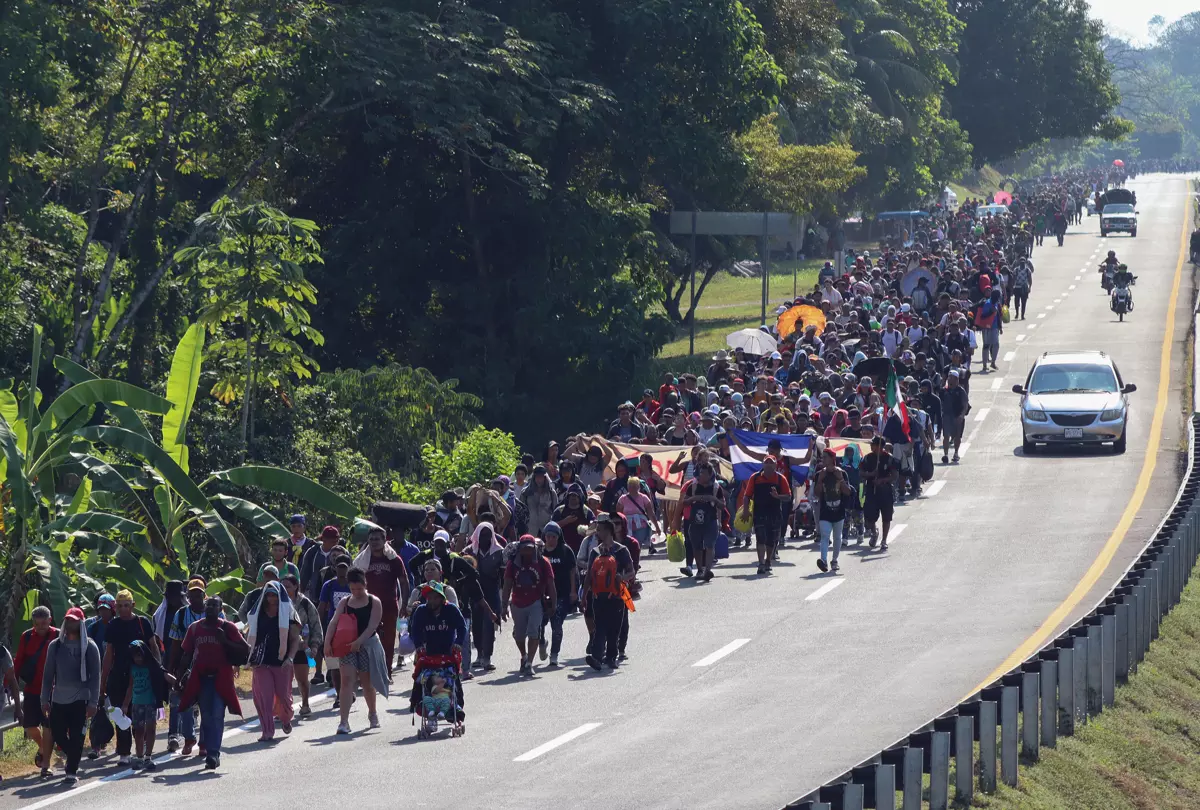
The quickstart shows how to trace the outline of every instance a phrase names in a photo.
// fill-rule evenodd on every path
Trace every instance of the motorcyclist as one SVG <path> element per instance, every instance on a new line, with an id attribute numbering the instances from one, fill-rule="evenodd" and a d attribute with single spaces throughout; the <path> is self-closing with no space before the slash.
<path id="1" fill-rule="evenodd" d="M 1102 286 L 1107 292 L 1112 289 L 1114 275 L 1120 263 L 1114 250 L 1110 250 L 1097 270 L 1102 274 L 1101 281 Z"/>
<path id="2" fill-rule="evenodd" d="M 1113 274 L 1113 281 L 1112 294 L 1110 302 L 1110 307 L 1116 310 L 1115 302 L 1118 291 L 1124 290 L 1126 296 L 1125 307 L 1126 311 L 1131 311 L 1133 307 L 1132 291 L 1127 288 L 1137 279 L 1128 269 L 1127 264 L 1118 264 Z"/>

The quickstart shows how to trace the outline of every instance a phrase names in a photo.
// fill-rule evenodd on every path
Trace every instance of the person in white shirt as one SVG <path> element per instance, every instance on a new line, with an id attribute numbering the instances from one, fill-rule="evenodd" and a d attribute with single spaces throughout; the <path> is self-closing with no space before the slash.
<path id="1" fill-rule="evenodd" d="M 926 331 L 919 321 L 914 321 L 913 325 L 908 328 L 907 335 L 910 345 L 915 345 L 925 337 Z"/>
<path id="2" fill-rule="evenodd" d="M 903 339 L 903 335 L 895 329 L 895 319 L 889 318 L 881 337 L 884 355 L 889 358 L 895 357 Z"/>
<path id="3" fill-rule="evenodd" d="M 840 308 L 843 302 L 843 297 L 834 285 L 832 278 L 827 277 L 824 281 L 822 288 L 822 292 L 824 299 L 830 303 L 831 308 L 836 309 Z"/>

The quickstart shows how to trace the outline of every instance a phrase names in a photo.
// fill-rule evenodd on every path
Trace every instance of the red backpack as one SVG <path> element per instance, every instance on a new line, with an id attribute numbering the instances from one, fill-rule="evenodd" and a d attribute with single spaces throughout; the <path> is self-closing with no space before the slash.
<path id="1" fill-rule="evenodd" d="M 596 594 L 617 595 L 621 594 L 621 584 L 617 571 L 617 563 L 615 557 L 611 554 L 605 554 L 601 552 L 591 565 L 592 585 L 592 591 Z"/>

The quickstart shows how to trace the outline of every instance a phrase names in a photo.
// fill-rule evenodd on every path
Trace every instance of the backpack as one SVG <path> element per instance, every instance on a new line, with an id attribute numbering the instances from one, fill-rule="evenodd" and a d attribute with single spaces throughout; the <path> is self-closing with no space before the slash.
<path id="1" fill-rule="evenodd" d="M 611 554 L 600 553 L 591 565 L 592 583 L 592 592 L 598 595 L 602 594 L 615 596 L 621 594 L 621 583 L 617 573 L 617 563 L 615 557 Z"/>

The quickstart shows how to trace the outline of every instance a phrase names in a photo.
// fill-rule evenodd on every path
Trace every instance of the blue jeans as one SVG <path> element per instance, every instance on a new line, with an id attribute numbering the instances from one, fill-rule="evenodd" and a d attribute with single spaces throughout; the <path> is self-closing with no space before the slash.
<path id="1" fill-rule="evenodd" d="M 563 627 L 565 619 L 572 607 L 562 598 L 558 599 L 554 613 L 549 618 L 549 622 L 551 630 L 550 654 L 556 657 L 560 652 L 564 635 Z"/>
<path id="2" fill-rule="evenodd" d="M 819 521 L 820 541 L 820 553 L 822 562 L 826 560 L 831 538 L 833 539 L 833 561 L 837 561 L 842 546 L 844 519 L 833 522 L 823 520 Z"/>
<path id="3" fill-rule="evenodd" d="M 205 750 L 207 754 L 215 755 L 220 753 L 223 736 L 226 706 L 216 689 L 215 682 L 215 676 L 202 676 L 200 680 L 200 690 L 198 702 L 201 716 L 200 744 Z"/>
<path id="4" fill-rule="evenodd" d="M 181 736 L 188 741 L 196 740 L 195 723 L 195 718 L 191 708 L 183 711 L 179 710 L 180 698 L 180 693 L 172 690 L 169 701 L 169 713 L 168 736 Z"/>

